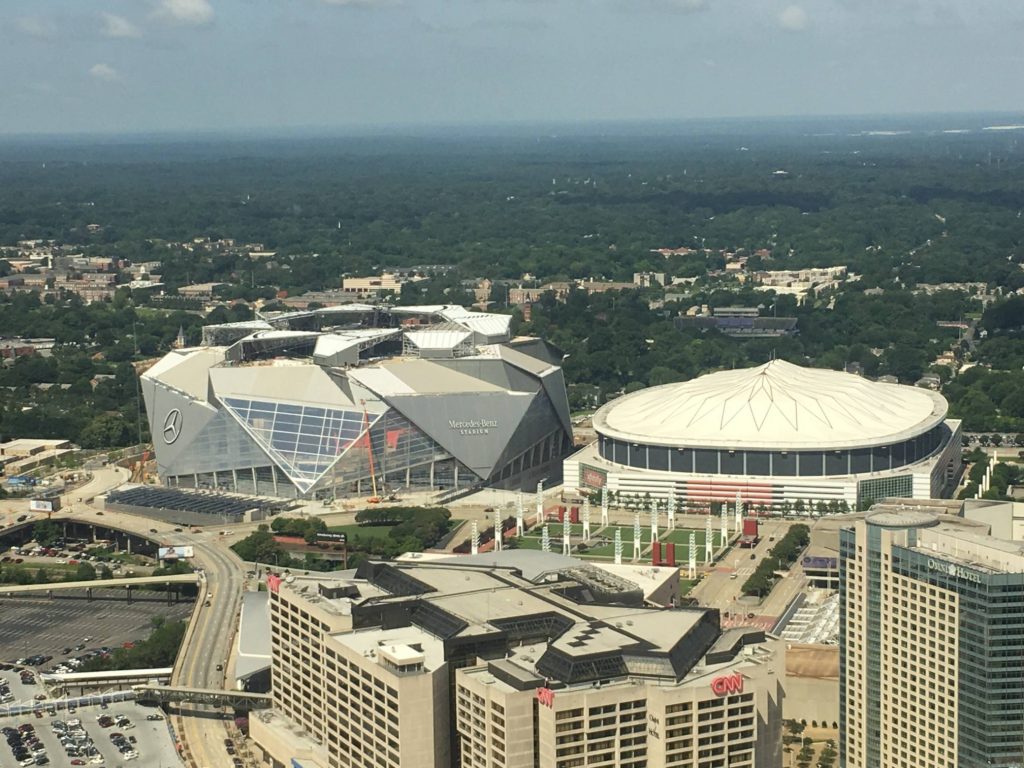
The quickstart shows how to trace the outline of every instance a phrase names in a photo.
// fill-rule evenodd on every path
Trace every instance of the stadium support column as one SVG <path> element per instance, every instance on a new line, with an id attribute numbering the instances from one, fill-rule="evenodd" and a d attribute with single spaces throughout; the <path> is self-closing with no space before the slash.
<path id="1" fill-rule="evenodd" d="M 589 541 L 591 534 L 590 521 L 591 507 L 589 498 L 585 498 L 584 501 L 582 513 L 582 523 L 583 527 L 582 532 L 582 537 L 584 541 Z"/>
<path id="2" fill-rule="evenodd" d="M 696 578 L 697 557 L 696 550 L 696 536 L 694 531 L 691 531 L 689 535 L 688 554 L 688 577 L 691 581 Z"/>
<path id="3" fill-rule="evenodd" d="M 541 547 L 542 552 L 551 552 L 549 529 L 547 523 L 542 526 Z"/>
<path id="4" fill-rule="evenodd" d="M 607 487 L 602 487 L 601 492 L 601 526 L 606 528 L 609 524 L 609 503 Z"/>
<path id="5" fill-rule="evenodd" d="M 641 531 L 640 514 L 637 510 L 634 515 L 633 536 L 633 560 L 638 561 L 641 556 Z"/>
<path id="6" fill-rule="evenodd" d="M 713 544 L 712 521 L 711 515 L 706 518 L 705 543 L 705 563 L 708 564 L 712 562 L 713 558 Z"/>
<path id="7" fill-rule="evenodd" d="M 614 541 L 614 561 L 616 565 L 622 565 L 623 547 L 621 529 L 622 528 L 616 527 Z"/>
<path id="8" fill-rule="evenodd" d="M 517 496 L 517 500 L 516 533 L 517 537 L 521 537 L 525 534 L 524 515 L 524 501 L 522 492 L 520 491 Z"/>
<path id="9" fill-rule="evenodd" d="M 571 525 L 569 520 L 564 520 L 562 527 L 562 554 L 567 556 L 570 554 L 571 546 Z"/>
<path id="10" fill-rule="evenodd" d="M 734 515 L 735 515 L 734 525 L 736 534 L 740 533 L 742 528 L 742 519 L 743 513 L 740 493 L 738 491 L 736 495 Z"/>
<path id="11" fill-rule="evenodd" d="M 501 512 L 499 507 L 495 507 L 494 512 L 494 551 L 501 551 L 503 547 L 503 524 Z"/>
<path id="12" fill-rule="evenodd" d="M 536 510 L 537 518 L 536 525 L 540 525 L 543 521 L 544 517 L 543 486 L 543 482 L 538 482 L 536 490 Z"/>
<path id="13" fill-rule="evenodd" d="M 477 521 L 473 520 L 471 526 L 471 554 L 476 556 L 479 552 L 479 534 Z"/>

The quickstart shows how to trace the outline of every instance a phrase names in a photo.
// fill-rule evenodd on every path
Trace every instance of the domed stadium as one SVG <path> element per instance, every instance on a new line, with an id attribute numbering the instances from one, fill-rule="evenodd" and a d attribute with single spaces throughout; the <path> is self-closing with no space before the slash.
<path id="1" fill-rule="evenodd" d="M 458 306 L 397 307 L 348 304 L 306 311 L 267 315 L 257 320 L 206 326 L 200 346 L 173 350 L 154 364 L 140 377 L 160 479 L 168 487 L 209 489 L 284 498 L 314 498 L 391 493 L 408 490 L 455 492 L 485 487 L 532 489 L 538 480 L 556 475 L 561 461 L 572 449 L 571 423 L 561 366 L 562 352 L 536 338 L 510 338 L 510 316 L 468 311 Z"/>
<path id="2" fill-rule="evenodd" d="M 778 359 L 754 368 L 716 372 L 689 381 L 644 389 L 608 403 L 593 416 L 598 440 L 564 461 L 566 483 L 590 490 L 604 487 L 619 494 L 669 498 L 696 505 L 740 499 L 749 506 L 781 509 L 794 504 L 816 509 L 865 506 L 882 497 L 939 497 L 957 482 L 960 465 L 960 423 L 946 418 L 948 407 L 942 395 L 927 389 L 875 382 L 848 373 L 802 367 Z"/>

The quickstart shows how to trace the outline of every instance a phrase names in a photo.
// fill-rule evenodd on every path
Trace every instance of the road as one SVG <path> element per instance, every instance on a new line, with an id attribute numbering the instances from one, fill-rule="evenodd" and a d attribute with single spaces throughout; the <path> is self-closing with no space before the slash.
<path id="1" fill-rule="evenodd" d="M 118 467 L 106 467 L 95 471 L 92 480 L 62 499 L 63 510 L 53 515 L 54 520 L 66 519 L 107 525 L 173 545 L 191 545 L 195 551 L 194 565 L 204 570 L 206 592 L 214 593 L 207 607 L 201 593 L 190 628 L 178 658 L 171 684 L 199 688 L 225 688 L 225 672 L 216 670 L 218 665 L 228 666 L 245 582 L 246 565 L 227 547 L 236 537 L 219 536 L 216 529 L 195 533 L 174 531 L 174 526 L 144 517 L 105 511 L 100 519 L 90 501 L 128 480 L 128 471 Z M 175 724 L 180 738 L 197 768 L 218 768 L 231 766 L 230 758 L 223 749 L 223 740 L 228 734 L 225 721 L 203 717 L 179 717 Z M 0 523 L 9 524 L 22 514 L 29 514 L 31 519 L 42 519 L 44 515 L 28 513 L 26 500 L 6 500 L 0 503 Z"/>
<path id="2" fill-rule="evenodd" d="M 189 544 L 195 548 L 195 562 L 205 570 L 209 607 L 200 595 L 197 619 L 180 652 L 171 685 L 197 688 L 225 688 L 225 671 L 229 662 L 245 582 L 245 565 L 228 547 L 224 537 L 203 540 L 200 534 L 181 533 L 167 538 L 171 544 Z M 223 740 L 228 734 L 224 721 L 199 717 L 179 718 L 182 740 L 196 765 L 205 768 L 230 764 L 230 759 L 222 747 Z"/>
<path id="3" fill-rule="evenodd" d="M 770 628 L 802 587 L 805 580 L 801 570 L 795 567 L 791 569 L 788 576 L 777 583 L 771 593 L 761 602 L 741 597 L 742 585 L 775 544 L 797 521 L 769 518 L 760 520 L 760 541 L 754 549 L 734 547 L 707 575 L 691 592 L 691 596 L 696 597 L 701 606 L 720 609 L 723 617 L 723 625 L 750 625 Z"/>
<path id="4" fill-rule="evenodd" d="M 148 537 L 159 537 L 160 542 L 175 545 L 188 545 L 194 548 L 194 565 L 204 570 L 205 592 L 213 595 L 206 607 L 206 595 L 201 592 L 190 629 L 180 650 L 171 685 L 198 688 L 225 688 L 225 673 L 216 669 L 219 664 L 226 669 L 231 653 L 243 590 L 246 585 L 246 566 L 228 546 L 236 537 L 219 536 L 216 529 L 193 533 L 187 531 L 175 532 L 172 525 L 142 517 L 106 510 L 101 523 Z M 223 740 L 228 734 L 225 721 L 212 718 L 183 716 L 175 718 L 175 726 L 193 765 L 203 768 L 215 768 L 232 765 L 223 747 Z M 76 502 L 66 513 L 62 513 L 54 519 L 67 517 L 82 521 L 98 522 L 94 510 Z M 150 533 L 155 528 L 159 534 Z"/>

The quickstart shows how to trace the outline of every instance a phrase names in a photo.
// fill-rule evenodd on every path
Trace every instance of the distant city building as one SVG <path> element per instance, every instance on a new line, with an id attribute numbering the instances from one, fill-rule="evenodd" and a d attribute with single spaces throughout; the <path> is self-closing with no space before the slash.
<path id="1" fill-rule="evenodd" d="M 710 314 L 702 314 L 687 312 L 685 316 L 673 318 L 676 329 L 716 330 L 730 336 L 754 338 L 767 338 L 791 335 L 797 332 L 797 317 L 760 317 L 758 307 L 723 307 L 714 309 Z"/>
<path id="2" fill-rule="evenodd" d="M 559 351 L 537 338 L 510 338 L 511 316 L 473 312 L 457 306 L 392 307 L 350 304 L 301 312 L 282 313 L 251 321 L 206 326 L 201 347 L 172 351 L 141 375 L 160 477 L 171 486 L 215 488 L 280 497 L 320 497 L 404 488 L 461 489 L 485 485 L 531 489 L 539 479 L 557 477 L 560 461 L 572 449 L 571 426 Z"/>
<path id="3" fill-rule="evenodd" d="M 638 287 L 635 283 L 597 281 L 592 279 L 580 280 L 569 282 L 552 282 L 536 288 L 509 288 L 509 303 L 513 305 L 520 305 L 535 302 L 543 295 L 550 294 L 559 302 L 564 302 L 572 290 L 576 290 L 589 294 L 632 289 Z"/>
<path id="4" fill-rule="evenodd" d="M 529 550 L 509 550 L 501 553 L 392 564 L 367 562 L 338 578 L 269 577 L 273 710 L 254 713 L 249 726 L 262 765 L 379 766 L 383 768 L 430 768 L 457 765 L 467 768 L 518 768 L 578 766 L 774 768 L 780 764 L 784 682 L 784 644 L 751 628 L 721 631 L 717 610 L 645 607 L 636 584 L 570 558 Z"/>
<path id="5" fill-rule="evenodd" d="M 1024 555 L 1021 544 L 991 537 L 989 525 L 950 514 L 937 515 L 910 505 L 888 504 L 854 520 L 840 531 L 840 629 L 841 635 L 840 722 L 841 756 L 847 768 L 1008 768 L 1024 764 L 1024 677 L 1020 671 L 1024 650 Z"/>
<path id="6" fill-rule="evenodd" d="M 386 294 L 392 294 L 397 295 L 401 293 L 402 286 L 407 283 L 421 281 L 427 278 L 416 275 L 398 275 L 386 273 L 377 276 L 363 277 L 343 277 L 342 282 L 342 293 L 360 298 L 378 298 Z"/>
<path id="7" fill-rule="evenodd" d="M 668 277 L 666 273 L 652 272 L 642 272 L 633 274 L 633 285 L 644 288 L 663 287 L 669 283 Z"/>
<path id="8" fill-rule="evenodd" d="M 753 279 L 762 289 L 771 290 L 778 294 L 794 296 L 801 303 L 809 292 L 837 288 L 843 281 L 857 279 L 858 276 L 848 274 L 847 267 L 842 266 L 788 270 L 761 271 L 754 273 Z"/>
<path id="9" fill-rule="evenodd" d="M 219 287 L 226 284 L 218 282 L 207 282 L 209 283 L 192 284 L 181 286 L 177 289 L 177 294 L 183 297 L 207 301 L 213 298 L 215 290 Z"/>
<path id="10" fill-rule="evenodd" d="M 605 487 L 622 496 L 669 498 L 698 504 L 739 499 L 747 505 L 778 509 L 801 503 L 813 511 L 819 504 L 844 503 L 851 509 L 864 508 L 879 498 L 891 496 L 928 498 L 946 495 L 955 486 L 961 471 L 960 421 L 947 419 L 947 402 L 940 394 L 926 389 L 876 383 L 838 371 L 804 368 L 777 359 L 759 367 L 713 373 L 689 381 L 648 388 L 620 397 L 603 406 L 592 419 L 598 440 L 564 460 L 565 485 L 590 490 Z"/>
<path id="11" fill-rule="evenodd" d="M 0 338 L 0 358 L 9 359 L 36 354 L 43 356 L 51 356 L 56 339 L 50 338 Z"/>

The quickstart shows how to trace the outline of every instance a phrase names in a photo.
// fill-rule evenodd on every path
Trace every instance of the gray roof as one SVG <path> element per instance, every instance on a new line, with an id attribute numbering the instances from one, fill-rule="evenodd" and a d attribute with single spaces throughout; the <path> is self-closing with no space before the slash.
<path id="1" fill-rule="evenodd" d="M 248 591 L 243 593 L 242 605 L 239 623 L 238 644 L 238 656 L 236 660 L 235 671 L 236 678 L 242 679 L 270 666 L 271 660 L 271 641 L 269 603 L 269 592 L 252 592 Z"/>

